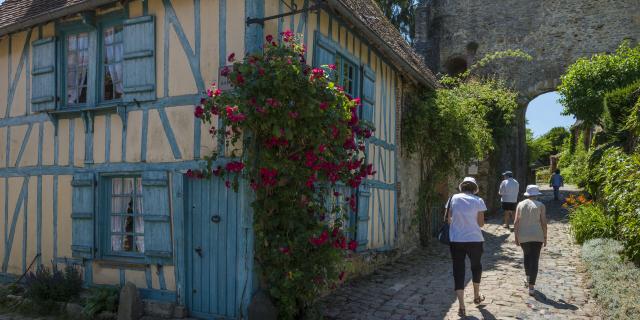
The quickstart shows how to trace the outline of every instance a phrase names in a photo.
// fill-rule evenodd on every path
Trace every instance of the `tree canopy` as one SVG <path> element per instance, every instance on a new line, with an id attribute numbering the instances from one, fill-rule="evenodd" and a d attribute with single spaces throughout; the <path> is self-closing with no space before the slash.
<path id="1" fill-rule="evenodd" d="M 391 22 L 403 35 L 408 42 L 412 43 L 415 36 L 415 9 L 418 3 L 416 0 L 376 0 L 376 2 L 384 14 Z"/>

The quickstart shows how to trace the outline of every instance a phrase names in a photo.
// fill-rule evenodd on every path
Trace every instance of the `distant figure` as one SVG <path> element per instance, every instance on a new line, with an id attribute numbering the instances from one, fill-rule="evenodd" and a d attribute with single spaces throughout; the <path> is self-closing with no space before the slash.
<path id="1" fill-rule="evenodd" d="M 452 259 L 454 283 L 454 287 L 459 303 L 459 310 L 458 314 L 461 318 L 466 316 L 464 298 L 465 276 L 465 260 L 467 255 L 470 261 L 474 294 L 473 303 L 478 304 L 485 300 L 484 296 L 480 294 L 480 284 L 482 272 L 482 267 L 481 260 L 483 249 L 484 238 L 481 229 L 484 224 L 484 213 L 487 209 L 483 199 L 476 195 L 479 190 L 476 180 L 471 177 L 466 177 L 459 186 L 460 193 L 453 195 L 446 206 L 447 210 L 447 219 L 450 224 L 450 251 Z"/>
<path id="2" fill-rule="evenodd" d="M 556 169 L 553 175 L 551 176 L 550 181 L 550 187 L 553 187 L 554 193 L 554 200 L 559 200 L 559 189 L 564 186 L 563 179 L 559 169 Z"/>
<path id="3" fill-rule="evenodd" d="M 519 183 L 513 178 L 513 174 L 510 170 L 503 173 L 503 180 L 500 185 L 498 194 L 501 196 L 502 208 L 504 212 L 504 227 L 509 229 L 510 221 L 516 208 L 517 204 L 519 189 Z"/>
<path id="4" fill-rule="evenodd" d="M 526 277 L 524 284 L 528 289 L 528 294 L 532 296 L 536 293 L 534 288 L 538 272 L 540 254 L 542 246 L 546 246 L 547 242 L 547 230 L 546 209 L 544 204 L 536 199 L 541 194 L 537 185 L 528 185 L 524 194 L 527 199 L 520 202 L 517 207 L 515 215 L 514 229 L 515 235 L 515 241 L 517 245 L 521 246 L 524 256 L 524 266 Z"/>

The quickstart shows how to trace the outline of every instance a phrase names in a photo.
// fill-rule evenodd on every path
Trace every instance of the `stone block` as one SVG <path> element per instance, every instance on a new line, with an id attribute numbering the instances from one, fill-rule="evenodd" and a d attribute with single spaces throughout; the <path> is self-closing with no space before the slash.
<path id="1" fill-rule="evenodd" d="M 157 319 L 169 319 L 173 317 L 174 313 L 175 304 L 174 303 L 152 300 L 144 300 L 144 315 L 151 316 Z"/>
<path id="2" fill-rule="evenodd" d="M 254 295 L 250 304 L 248 308 L 248 320 L 274 320 L 278 319 L 278 313 L 276 308 L 268 295 L 264 291 L 260 291 Z"/>
<path id="3" fill-rule="evenodd" d="M 118 313 L 117 320 L 136 320 L 142 317 L 144 313 L 144 305 L 140 297 L 137 287 L 132 282 L 127 282 L 121 291 L 120 295 Z"/>

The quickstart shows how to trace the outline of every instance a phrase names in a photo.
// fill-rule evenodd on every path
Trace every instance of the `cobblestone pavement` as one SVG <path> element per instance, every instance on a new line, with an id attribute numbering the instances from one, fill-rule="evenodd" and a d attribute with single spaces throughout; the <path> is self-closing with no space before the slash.
<path id="1" fill-rule="evenodd" d="M 571 242 L 565 210 L 561 208 L 560 203 L 552 200 L 552 192 L 546 189 L 541 200 L 547 204 L 549 222 L 548 235 L 548 246 L 542 250 L 535 297 L 530 297 L 523 285 L 524 275 L 521 249 L 515 245 L 513 233 L 500 225 L 499 218 L 490 218 L 484 228 L 485 246 L 482 260 L 483 268 L 481 291 L 486 297 L 484 303 L 476 307 L 473 303 L 473 293 L 469 265 L 467 260 L 467 285 L 465 291 L 467 319 L 598 319 L 596 306 L 587 289 L 584 271 L 579 256 L 579 247 Z M 324 316 L 329 319 L 460 319 L 457 315 L 458 304 L 453 291 L 453 281 L 448 247 L 435 242 L 431 247 L 418 250 L 392 264 L 383 267 L 371 275 L 349 282 L 319 303 Z"/>

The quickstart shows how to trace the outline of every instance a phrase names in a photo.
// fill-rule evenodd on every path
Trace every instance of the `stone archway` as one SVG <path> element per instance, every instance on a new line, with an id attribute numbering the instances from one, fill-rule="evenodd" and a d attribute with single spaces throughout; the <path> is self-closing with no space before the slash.
<path id="1" fill-rule="evenodd" d="M 614 51 L 622 41 L 627 40 L 634 44 L 640 39 L 640 0 L 519 0 L 497 1 L 467 0 L 423 0 L 416 12 L 416 50 L 425 57 L 426 63 L 436 72 L 449 73 L 448 64 L 452 59 L 465 59 L 466 65 L 470 65 L 487 54 L 508 49 L 521 49 L 532 56 L 533 60 L 528 62 L 518 59 L 504 59 L 491 66 L 489 72 L 496 72 L 519 92 L 521 109 L 518 113 L 517 125 L 513 130 L 512 135 L 501 143 L 494 157 L 487 183 L 491 185 L 500 171 L 510 167 L 520 181 L 526 181 L 527 163 L 525 136 L 525 114 L 528 103 L 540 94 L 555 90 L 566 67 L 581 57 L 587 57 L 597 53 Z M 489 190 L 486 196 L 489 203 L 495 203 L 496 196 L 495 191 Z"/>

